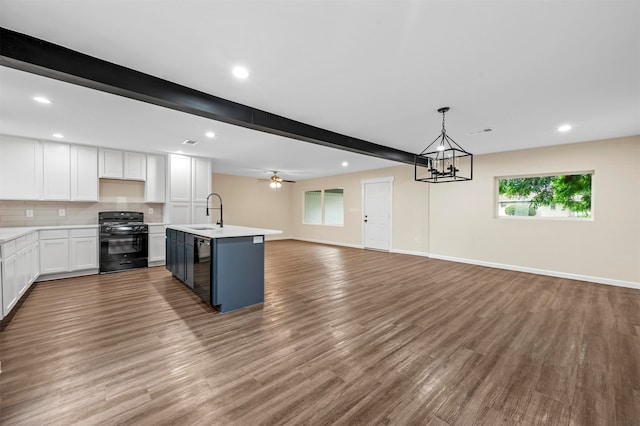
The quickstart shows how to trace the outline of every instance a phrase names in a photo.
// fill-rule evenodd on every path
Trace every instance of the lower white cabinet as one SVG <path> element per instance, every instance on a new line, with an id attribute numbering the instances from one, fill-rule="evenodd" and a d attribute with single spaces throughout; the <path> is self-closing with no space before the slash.
<path id="1" fill-rule="evenodd" d="M 89 269 L 98 267 L 97 250 L 97 237 L 71 237 L 71 250 L 70 254 L 71 266 L 71 271 Z"/>
<path id="2" fill-rule="evenodd" d="M 166 256 L 165 231 L 165 225 L 149 225 L 148 244 L 148 259 L 149 263 L 156 263 L 153 266 L 164 264 Z"/>
<path id="3" fill-rule="evenodd" d="M 2 309 L 2 317 L 6 316 L 14 307 L 21 297 L 27 290 L 39 275 L 39 266 L 36 262 L 38 255 L 38 236 L 36 232 L 33 232 L 2 244 L 1 250 L 2 260 L 0 264 L 1 287 L 2 287 L 0 302 Z"/>
<path id="4" fill-rule="evenodd" d="M 79 228 L 77 229 L 60 229 L 40 231 L 40 271 L 41 275 L 55 274 L 98 268 L 98 243 L 97 228 Z"/>
<path id="5" fill-rule="evenodd" d="M 69 272 L 69 239 L 68 238 L 48 239 L 40 239 L 40 271 L 42 275 L 65 272 Z"/>

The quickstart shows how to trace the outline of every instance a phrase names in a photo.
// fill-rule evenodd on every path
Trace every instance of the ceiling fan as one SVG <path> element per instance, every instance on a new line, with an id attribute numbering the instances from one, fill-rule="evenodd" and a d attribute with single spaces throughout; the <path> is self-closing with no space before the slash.
<path id="1" fill-rule="evenodd" d="M 283 179 L 279 176 L 278 175 L 278 171 L 274 171 L 272 172 L 272 176 L 268 179 L 257 179 L 260 181 L 266 181 L 270 182 L 270 187 L 273 188 L 279 188 L 281 187 L 283 182 L 288 183 L 295 183 L 295 181 L 287 180 Z"/>

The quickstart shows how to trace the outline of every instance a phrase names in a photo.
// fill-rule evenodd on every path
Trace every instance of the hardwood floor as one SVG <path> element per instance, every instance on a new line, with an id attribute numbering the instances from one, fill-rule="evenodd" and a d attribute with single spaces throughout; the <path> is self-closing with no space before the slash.
<path id="1" fill-rule="evenodd" d="M 39 283 L 0 335 L 0 425 L 84 424 L 179 425 L 203 424 L 244 425 L 279 424 L 310 425 L 340 424 L 431 425 L 640 425 L 640 291 L 402 255 L 292 241 L 275 241 L 266 243 L 266 304 L 222 315 L 208 308 L 162 268 Z"/>

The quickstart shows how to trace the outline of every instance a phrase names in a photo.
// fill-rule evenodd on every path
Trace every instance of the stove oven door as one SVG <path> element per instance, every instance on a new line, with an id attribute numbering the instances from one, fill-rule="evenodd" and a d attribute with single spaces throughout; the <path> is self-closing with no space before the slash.
<path id="1" fill-rule="evenodd" d="M 100 238 L 100 272 L 110 272 L 122 270 L 146 267 L 148 266 L 148 233 L 115 232 L 113 233 L 101 233 Z"/>

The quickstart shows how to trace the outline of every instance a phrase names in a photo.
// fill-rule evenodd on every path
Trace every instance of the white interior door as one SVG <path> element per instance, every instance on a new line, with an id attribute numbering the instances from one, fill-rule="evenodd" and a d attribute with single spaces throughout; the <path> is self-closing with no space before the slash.
<path id="1" fill-rule="evenodd" d="M 392 197 L 392 178 L 385 178 L 377 180 L 366 180 L 362 182 L 363 188 L 363 244 L 365 248 L 369 248 L 387 251 L 391 249 L 391 229 Z"/>

